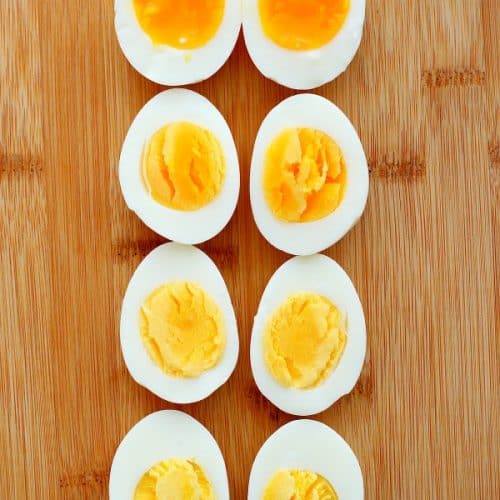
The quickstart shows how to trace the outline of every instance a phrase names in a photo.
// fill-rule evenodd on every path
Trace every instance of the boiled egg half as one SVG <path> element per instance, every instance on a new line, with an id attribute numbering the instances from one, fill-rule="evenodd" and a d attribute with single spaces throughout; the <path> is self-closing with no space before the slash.
<path id="1" fill-rule="evenodd" d="M 132 276 L 124 297 L 121 314 L 120 329 L 121 348 L 127 368 L 135 381 L 166 401 L 182 404 L 197 402 L 207 397 L 227 381 L 234 369 L 238 358 L 239 344 L 237 325 L 233 307 L 227 288 L 222 276 L 214 263 L 207 255 L 197 248 L 174 243 L 167 243 L 158 247 L 145 257 Z"/>
<path id="2" fill-rule="evenodd" d="M 261 448 L 254 461 L 249 479 L 248 500 L 279 500 L 302 499 L 347 500 L 362 500 L 364 496 L 363 478 L 359 463 L 353 451 L 340 435 L 326 425 L 316 421 L 304 419 L 293 421 L 283 426 L 270 436 Z"/>
<path id="3" fill-rule="evenodd" d="M 225 227 L 235 210 L 239 194 L 240 176 L 237 152 L 231 132 L 224 118 L 211 102 L 197 93 L 184 89 L 170 89 L 155 96 L 142 108 L 131 125 L 124 142 L 119 161 L 119 178 L 122 192 L 128 207 L 138 215 L 148 227 L 166 238 L 185 244 L 197 244 L 212 238 Z"/>
<path id="4" fill-rule="evenodd" d="M 295 255 L 307 255 L 322 251 L 341 239 L 355 224 L 363 213 L 368 196 L 369 178 L 367 163 L 363 148 L 355 129 L 349 120 L 339 108 L 325 98 L 311 94 L 302 94 L 288 98 L 276 106 L 264 119 L 256 138 L 251 164 L 250 183 L 251 205 L 255 221 L 262 235 L 276 248 Z"/>
<path id="5" fill-rule="evenodd" d="M 363 309 L 355 288 L 345 271 L 331 258 L 319 254 L 310 256 L 293 258 L 283 264 L 274 274 L 264 290 L 254 322 L 250 345 L 251 367 L 255 381 L 262 394 L 277 407 L 290 414 L 304 416 L 318 413 L 328 408 L 341 397 L 351 391 L 359 378 L 366 352 L 366 330 Z"/>
<path id="6" fill-rule="evenodd" d="M 157 83 L 172 86 L 192 84 L 209 78 L 223 65 L 230 55 L 236 43 L 241 25 L 241 5 L 239 1 L 229 0 L 115 0 L 115 28 L 120 46 L 124 54 L 133 67 L 145 77 Z"/>
<path id="7" fill-rule="evenodd" d="M 223 456 L 217 443 L 208 430 L 192 417 L 179 411 L 165 410 L 148 415 L 136 424 L 123 439 L 116 451 L 111 468 L 109 484 L 109 500 L 161 500 L 166 499 L 189 500 L 229 500 L 229 494 L 227 474 Z"/>
<path id="8" fill-rule="evenodd" d="M 315 88 L 333 80 L 346 69 L 360 46 L 365 15 L 365 0 L 244 0 L 243 27 L 246 46 L 254 63 L 263 75 L 287 87 L 304 90 Z"/>

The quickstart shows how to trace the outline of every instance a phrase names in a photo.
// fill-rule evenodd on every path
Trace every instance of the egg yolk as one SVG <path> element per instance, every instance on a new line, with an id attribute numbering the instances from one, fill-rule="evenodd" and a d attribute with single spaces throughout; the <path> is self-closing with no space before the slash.
<path id="1" fill-rule="evenodd" d="M 201 47 L 209 42 L 216 34 L 223 20 L 226 0 L 133 0 L 135 13 L 140 26 L 155 44 L 166 45 L 179 49 L 193 49 Z"/>
<path id="2" fill-rule="evenodd" d="M 191 123 L 185 122 L 176 122 L 160 128 L 150 139 L 144 150 L 142 164 L 142 173 L 145 185 L 152 198 L 164 206 L 181 211 L 192 211 L 203 207 L 213 200 L 221 190 L 226 170 L 226 163 L 222 148 L 217 138 L 209 131 Z"/>
<path id="3" fill-rule="evenodd" d="M 225 347 L 226 331 L 222 312 L 214 300 L 197 284 L 190 282 L 172 282 L 158 288 L 147 297 L 140 310 L 140 333 L 143 344 L 153 361 L 168 375 L 176 377 L 194 377 L 214 367 L 221 358 Z"/>
<path id="4" fill-rule="evenodd" d="M 350 0 L 259 0 L 259 8 L 262 27 L 265 35 L 278 45 L 284 48 L 294 50 L 312 50 L 323 46 L 332 40 L 342 27 L 349 11 Z"/>
<path id="5" fill-rule="evenodd" d="M 136 488 L 134 495 L 134 500 L 215 500 L 215 496 L 213 488 L 204 471 L 198 464 L 191 460 L 177 459 L 170 459 L 158 463 L 149 469 L 141 478 Z"/>
<path id="6" fill-rule="evenodd" d="M 270 373 L 282 386 L 303 389 L 313 388 L 324 382 L 338 363 L 343 353 L 347 340 L 345 324 L 345 319 L 335 305 L 325 297 L 314 293 L 304 292 L 290 296 L 276 309 L 267 322 L 264 333 L 264 359 Z"/>
<path id="7" fill-rule="evenodd" d="M 263 495 L 262 500 L 338 500 L 338 496 L 332 485 L 323 476 L 307 470 L 278 470 L 267 485 Z"/>
<path id="8" fill-rule="evenodd" d="M 264 195 L 268 205 L 276 217 L 286 222 L 308 222 L 318 220 L 332 213 L 340 204 L 344 195 L 347 175 L 345 161 L 341 150 L 334 140 L 322 131 L 308 128 L 290 128 L 282 131 L 272 142 L 267 151 L 264 162 L 263 183 Z"/>

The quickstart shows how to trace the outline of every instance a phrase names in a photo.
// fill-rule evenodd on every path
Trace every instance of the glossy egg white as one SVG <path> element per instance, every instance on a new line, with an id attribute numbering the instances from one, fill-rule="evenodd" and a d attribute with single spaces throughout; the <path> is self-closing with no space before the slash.
<path id="1" fill-rule="evenodd" d="M 134 380 L 164 400 L 180 404 L 194 403 L 206 398 L 226 382 L 236 366 L 239 349 L 238 330 L 234 311 L 226 285 L 222 276 L 213 261 L 203 252 L 195 247 L 172 243 L 167 243 L 158 247 L 148 254 L 135 271 L 126 290 L 121 312 L 120 331 L 121 348 L 126 365 Z M 139 313 L 142 305 L 151 292 L 163 285 L 175 281 L 194 281 L 201 287 L 215 300 L 222 312 L 226 328 L 226 346 L 221 360 L 211 369 L 194 378 L 178 378 L 167 375 L 151 359 L 142 342 L 139 329 Z"/>
<path id="2" fill-rule="evenodd" d="M 229 500 L 229 493 L 227 473 L 223 456 L 217 443 L 209 431 L 195 419 L 182 412 L 170 410 L 166 410 L 153 413 L 140 420 L 125 436 L 116 451 L 111 467 L 109 483 L 109 500 L 117 500 L 132 499 L 137 485 L 144 473 L 160 461 L 176 458 L 193 460 L 202 467 L 213 487 L 217 498 L 221 500 Z"/>
<path id="3" fill-rule="evenodd" d="M 290 422 L 280 428 L 268 438 L 259 451 L 254 461 L 249 479 L 248 500 L 261 500 L 264 490 L 276 471 L 283 469 L 305 469 L 319 474 L 329 481 L 336 491 L 340 500 L 363 500 L 364 494 L 363 477 L 359 463 L 353 451 L 340 435 L 331 428 L 324 424 L 316 421 L 304 419 Z"/>
<path id="4" fill-rule="evenodd" d="M 252 210 L 257 227 L 270 244 L 281 250 L 294 255 L 307 255 L 323 251 L 343 237 L 356 223 L 360 218 L 366 205 L 369 187 L 369 175 L 366 157 L 357 133 L 350 121 L 341 110 L 327 99 L 313 94 L 300 94 L 286 99 L 276 106 L 265 118 L 256 137 L 251 164 L 250 183 L 250 193 Z M 265 199 L 263 188 L 263 176 L 266 153 L 271 143 L 284 128 L 305 128 L 319 129 L 328 135 L 338 144 L 344 156 L 347 170 L 347 181 L 344 198 L 334 212 L 318 221 L 293 223 L 279 220 L 272 212 Z"/>
<path id="5" fill-rule="evenodd" d="M 119 180 L 126 205 L 137 214 L 147 226 L 165 238 L 181 243 L 190 244 L 198 244 L 215 236 L 226 226 L 235 210 L 239 194 L 240 184 L 240 175 L 238 157 L 232 134 L 225 119 L 212 103 L 198 93 L 184 89 L 170 89 L 155 96 L 142 108 L 132 123 L 126 136 L 122 149 L 119 162 Z M 218 138 L 226 159 L 226 175 L 220 192 L 215 199 L 200 209 L 193 211 L 185 211 L 175 210 L 164 206 L 153 199 L 148 192 L 142 179 L 141 164 L 144 147 L 154 133 L 165 125 L 179 121 L 187 121 L 209 130 Z"/>
<path id="6" fill-rule="evenodd" d="M 163 85 L 173 86 L 193 84 L 209 78 L 219 70 L 229 57 L 235 46 L 241 26 L 241 5 L 239 1 L 227 0 L 221 25 L 212 39 L 202 47 L 184 50 L 164 45 L 154 44 L 147 34 L 143 31 L 136 17 L 132 0 L 115 0 L 115 28 L 119 44 L 126 58 L 137 71 L 150 80 Z"/>
<path id="7" fill-rule="evenodd" d="M 272 276 L 263 293 L 253 325 L 250 349 L 251 366 L 255 382 L 262 394 L 279 409 L 290 414 L 301 416 L 312 415 L 323 411 L 352 390 L 358 380 L 366 354 L 366 329 L 363 309 L 354 285 L 344 270 L 332 259 L 324 255 L 319 254 L 305 257 L 294 257 L 283 264 Z M 267 368 L 263 354 L 263 338 L 266 324 L 270 316 L 289 296 L 300 292 L 313 292 L 327 297 L 340 311 L 346 317 L 347 329 L 347 342 L 343 353 L 337 366 L 325 381 L 317 387 L 309 389 L 286 388 L 277 382 Z"/>
<path id="8" fill-rule="evenodd" d="M 263 30 L 258 7 L 259 0 L 243 0 L 244 4 L 243 17 L 243 29 L 246 46 L 253 62 L 262 74 L 273 81 L 290 88 L 300 90 L 306 90 L 318 87 L 333 80 L 345 71 L 357 52 L 361 41 L 365 16 L 365 0 L 351 0 L 351 6 L 344 24 L 334 38 L 328 43 L 318 49 L 301 51 L 289 50 L 278 45 L 266 36 Z"/>

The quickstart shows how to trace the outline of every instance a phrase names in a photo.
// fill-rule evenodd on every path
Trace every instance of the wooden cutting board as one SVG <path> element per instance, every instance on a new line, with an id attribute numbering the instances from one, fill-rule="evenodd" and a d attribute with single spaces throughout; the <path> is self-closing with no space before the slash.
<path id="1" fill-rule="evenodd" d="M 368 330 L 368 356 L 356 390 L 316 418 L 334 427 L 353 446 L 363 468 L 367 499 L 499 499 L 499 281 L 498 250 L 500 243 L 499 10 L 496 0 L 390 0 L 368 2 L 365 33 L 360 51 L 346 73 L 316 92 L 337 103 L 353 121 L 364 145 L 371 169 L 370 198 L 363 219 L 344 239 L 328 251 L 351 275 L 365 308 Z M 172 407 L 135 384 L 127 372 L 119 348 L 118 322 L 121 300 L 131 274 L 142 258 L 162 241 L 125 208 L 118 184 L 117 162 L 123 138 L 136 112 L 162 88 L 145 80 L 129 66 L 118 47 L 113 28 L 113 1 L 1 0 L 0 5 L 0 437 L 0 497 L 7 499 L 106 499 L 109 467 L 118 442 L 133 424 L 151 411 Z M 221 235 L 201 246 L 217 263 L 227 282 L 239 320 L 241 347 L 239 363 L 230 381 L 205 402 L 179 407 L 204 423 L 219 441 L 227 463 L 232 499 L 245 499 L 249 471 L 257 450 L 269 435 L 292 417 L 278 411 L 258 393 L 249 368 L 249 346 L 252 318 L 267 280 L 286 257 L 261 238 L 252 220 L 248 190 L 249 165 L 254 138 L 262 119 L 275 104 L 294 93 L 263 78 L 251 63 L 241 38 L 230 60 L 215 77 L 192 88 L 209 98 L 228 119 L 241 157 L 242 190 L 236 214 Z"/>

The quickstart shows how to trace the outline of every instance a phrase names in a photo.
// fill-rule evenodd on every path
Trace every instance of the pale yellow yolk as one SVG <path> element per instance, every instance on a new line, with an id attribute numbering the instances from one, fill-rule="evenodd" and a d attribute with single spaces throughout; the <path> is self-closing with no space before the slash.
<path id="1" fill-rule="evenodd" d="M 194 377 L 214 367 L 221 358 L 225 347 L 226 329 L 222 312 L 214 300 L 197 284 L 189 282 L 171 282 L 155 290 L 147 298 L 140 309 L 140 334 L 144 345 L 154 362 L 167 374 L 176 377 Z"/>
<path id="2" fill-rule="evenodd" d="M 308 222 L 318 220 L 332 213 L 340 204 L 344 195 L 347 175 L 345 162 L 342 152 L 333 139 L 321 131 L 307 128 L 283 130 L 272 142 L 266 153 L 263 176 L 263 186 L 266 202 L 276 217 L 287 222 Z"/>
<path id="3" fill-rule="evenodd" d="M 145 185 L 153 199 L 163 205 L 173 209 L 185 211 L 197 210 L 210 202 L 219 194 L 225 177 L 226 167 L 225 158 L 219 141 L 211 132 L 194 124 L 186 122 L 176 122 L 165 126 L 159 130 L 152 136 L 143 153 L 142 172 Z"/>
<path id="4" fill-rule="evenodd" d="M 316 49 L 330 42 L 341 29 L 349 12 L 350 0 L 259 0 L 260 16 L 263 30 L 267 37 L 283 48 L 294 50 L 309 50 Z"/>
<path id="5" fill-rule="evenodd" d="M 262 500 L 338 500 L 338 496 L 332 485 L 322 476 L 313 472 L 305 470 L 279 470 L 272 478 L 267 485 L 263 495 Z"/>
<path id="6" fill-rule="evenodd" d="M 192 49 L 200 47 L 206 44 L 214 37 L 220 26 L 224 16 L 225 0 L 133 0 L 136 17 L 142 29 L 151 39 L 156 44 L 166 45 L 179 49 Z"/>
<path id="7" fill-rule="evenodd" d="M 215 496 L 213 488 L 204 471 L 198 464 L 191 460 L 175 459 L 171 459 L 160 462 L 152 467 L 143 475 L 136 488 L 134 495 L 134 500 L 215 500 Z"/>
<path id="8" fill-rule="evenodd" d="M 272 376 L 283 386 L 304 389 L 315 387 L 324 382 L 338 363 L 344 350 L 347 340 L 345 324 L 345 320 L 336 306 L 325 297 L 314 293 L 300 293 L 288 297 L 284 302 L 271 316 L 266 325 L 264 335 L 264 356 L 265 362 Z"/>

